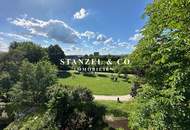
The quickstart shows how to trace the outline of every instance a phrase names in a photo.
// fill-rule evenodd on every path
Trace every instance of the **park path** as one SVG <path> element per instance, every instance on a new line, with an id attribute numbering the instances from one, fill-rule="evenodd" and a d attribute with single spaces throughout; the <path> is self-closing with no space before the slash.
<path id="1" fill-rule="evenodd" d="M 98 101 L 99 100 L 112 101 L 117 101 L 117 99 L 118 97 L 120 101 L 125 101 L 126 102 L 131 100 L 134 98 L 129 94 L 127 95 L 117 96 L 113 96 L 99 95 L 93 95 L 95 99 L 93 99 Z"/>

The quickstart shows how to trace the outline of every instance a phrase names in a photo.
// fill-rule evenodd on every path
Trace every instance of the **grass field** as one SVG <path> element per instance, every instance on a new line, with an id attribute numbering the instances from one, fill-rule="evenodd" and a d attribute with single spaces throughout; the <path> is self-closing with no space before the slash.
<path id="1" fill-rule="evenodd" d="M 118 78 L 117 82 L 112 81 L 110 78 L 110 74 L 102 76 L 98 76 L 98 75 L 94 77 L 89 76 L 85 76 L 81 74 L 72 74 L 72 76 L 64 77 L 66 78 L 60 78 L 58 82 L 64 85 L 76 86 L 77 87 L 79 86 L 88 88 L 89 89 L 94 93 L 92 94 L 99 95 L 124 95 L 129 94 L 129 93 L 131 89 L 131 84 L 134 79 L 134 76 L 130 75 L 129 78 L 129 80 L 125 81 L 126 80 L 122 78 Z"/>

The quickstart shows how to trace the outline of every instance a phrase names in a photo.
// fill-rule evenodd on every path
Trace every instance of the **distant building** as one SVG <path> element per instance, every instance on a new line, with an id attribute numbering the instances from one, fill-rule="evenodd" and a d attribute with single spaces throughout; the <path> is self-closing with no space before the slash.
<path id="1" fill-rule="evenodd" d="M 94 52 L 94 56 L 99 56 L 99 52 Z"/>

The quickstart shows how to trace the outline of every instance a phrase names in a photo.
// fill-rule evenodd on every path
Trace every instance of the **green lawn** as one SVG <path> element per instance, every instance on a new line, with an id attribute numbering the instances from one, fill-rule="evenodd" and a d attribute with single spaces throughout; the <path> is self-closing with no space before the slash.
<path id="1" fill-rule="evenodd" d="M 131 84 L 134 79 L 134 76 L 130 75 L 128 81 L 126 81 L 122 78 L 118 78 L 118 80 L 119 81 L 115 82 L 110 79 L 110 74 L 103 76 L 96 76 L 94 77 L 84 76 L 81 74 L 71 74 L 73 75 L 65 78 L 60 78 L 58 82 L 64 85 L 76 86 L 77 87 L 79 86 L 88 88 L 89 89 L 94 93 L 92 94 L 99 95 L 124 95 L 129 94 L 129 93 L 131 89 Z"/>

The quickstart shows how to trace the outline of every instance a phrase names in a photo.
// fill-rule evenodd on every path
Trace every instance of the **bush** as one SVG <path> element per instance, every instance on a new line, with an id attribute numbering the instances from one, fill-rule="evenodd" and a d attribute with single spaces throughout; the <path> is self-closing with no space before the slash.
<path id="1" fill-rule="evenodd" d="M 96 77 L 96 75 L 91 73 L 83 73 L 83 76 L 94 77 Z"/>
<path id="2" fill-rule="evenodd" d="M 109 77 L 107 75 L 103 74 L 96 74 L 100 77 Z"/>
<path id="3" fill-rule="evenodd" d="M 75 130 L 79 130 L 83 129 L 88 130 L 94 130 L 98 128 L 100 126 L 104 125 L 102 118 L 102 117 L 105 113 L 105 108 L 101 106 L 97 106 L 93 101 L 93 97 L 91 91 L 88 91 L 90 90 L 84 88 L 70 89 L 70 87 L 64 86 L 54 85 L 49 91 L 49 96 L 50 100 L 48 104 L 49 112 L 49 114 L 52 120 L 51 121 L 53 126 L 55 124 L 57 128 L 64 129 Z"/>

